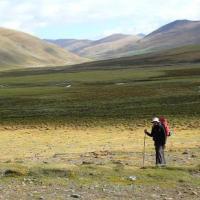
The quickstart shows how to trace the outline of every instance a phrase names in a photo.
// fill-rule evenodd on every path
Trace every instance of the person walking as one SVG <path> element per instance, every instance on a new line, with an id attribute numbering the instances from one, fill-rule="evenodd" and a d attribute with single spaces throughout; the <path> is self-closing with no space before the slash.
<path id="1" fill-rule="evenodd" d="M 148 132 L 146 128 L 144 131 L 144 133 L 150 137 L 152 137 L 154 141 L 155 150 L 156 156 L 156 166 L 165 166 L 166 164 L 165 156 L 164 155 L 164 151 L 166 143 L 166 138 L 167 138 L 165 130 L 160 121 L 159 118 L 155 117 L 154 117 L 152 121 L 153 126 L 152 127 L 151 133 Z"/>

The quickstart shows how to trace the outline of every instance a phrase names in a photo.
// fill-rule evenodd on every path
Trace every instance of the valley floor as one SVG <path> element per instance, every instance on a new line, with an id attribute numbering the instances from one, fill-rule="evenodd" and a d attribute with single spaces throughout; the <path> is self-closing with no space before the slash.
<path id="1" fill-rule="evenodd" d="M 166 157 L 168 166 L 164 168 L 154 168 L 154 153 L 153 144 L 150 137 L 146 139 L 146 147 L 145 168 L 141 169 L 142 165 L 143 151 L 143 139 L 144 141 L 143 127 L 125 127 L 120 126 L 99 127 L 93 128 L 87 127 L 28 127 L 0 127 L 0 169 L 1 173 L 0 184 L 0 199 L 75 199 L 150 199 L 161 199 L 165 200 L 176 199 L 199 199 L 200 191 L 200 130 L 184 128 L 177 128 L 174 135 L 167 139 Z M 131 180 L 130 176 L 136 177 L 136 180 Z"/>

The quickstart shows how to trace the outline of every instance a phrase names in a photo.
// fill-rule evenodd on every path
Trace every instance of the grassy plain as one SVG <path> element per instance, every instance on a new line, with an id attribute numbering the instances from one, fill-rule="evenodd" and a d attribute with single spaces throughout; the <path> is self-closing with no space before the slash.
<path id="1" fill-rule="evenodd" d="M 200 123 L 200 64 L 195 60 L 188 60 L 182 63 L 176 61 L 174 53 L 173 58 L 165 54 L 160 60 L 151 58 L 136 60 L 128 58 L 124 61 L 112 60 L 65 67 L 34 69 L 9 70 L 0 72 L 0 169 L 1 173 L 0 184 L 1 193 L 0 199 L 53 199 L 73 199 L 73 195 L 78 194 L 80 199 L 192 199 L 198 199 L 200 188 L 200 171 L 199 167 L 200 149 L 199 131 Z M 154 154 L 153 143 L 149 137 L 147 140 L 145 169 L 141 169 L 142 162 L 143 140 L 144 136 L 143 131 L 144 127 L 151 128 L 150 120 L 153 115 L 163 115 L 168 118 L 175 133 L 168 141 L 166 152 L 168 167 L 161 169 L 154 168 Z M 129 180 L 129 176 L 136 176 L 136 181 Z M 182 50 L 177 51 L 179 59 Z"/>
<path id="2" fill-rule="evenodd" d="M 68 73 L 67 66 L 65 70 L 53 72 L 48 70 L 44 71 L 40 74 L 30 71 L 1 72 L 0 77 L 0 115 L 1 123 L 7 122 L 18 123 L 49 123 L 65 123 L 77 122 L 81 123 L 110 122 L 117 120 L 120 122 L 128 122 L 133 123 L 139 120 L 147 120 L 156 114 L 160 115 L 164 115 L 170 118 L 174 121 L 178 120 L 182 123 L 184 119 L 193 120 L 195 125 L 200 113 L 199 99 L 200 95 L 199 89 L 200 83 L 200 64 L 181 64 L 183 65 L 161 66 L 128 66 L 128 68 L 115 69 L 103 70 L 99 69 L 82 71 L 78 70 L 72 73 L 70 67 Z"/>

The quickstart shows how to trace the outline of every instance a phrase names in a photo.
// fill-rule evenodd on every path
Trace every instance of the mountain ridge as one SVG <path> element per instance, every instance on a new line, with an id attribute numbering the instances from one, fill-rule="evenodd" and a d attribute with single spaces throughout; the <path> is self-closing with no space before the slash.
<path id="1" fill-rule="evenodd" d="M 37 67 L 49 65 L 50 66 L 80 63 L 86 61 L 88 60 L 81 57 L 59 47 L 53 44 L 48 43 L 36 37 L 29 34 L 23 32 L 10 29 L 2 28 L 1 26 L 0 31 L 0 68 L 4 68 L 12 66 L 21 67 L 29 67 L 33 66 Z"/>
<path id="2" fill-rule="evenodd" d="M 183 19 L 185 20 L 176 20 L 161 27 L 146 35 L 141 34 L 135 35 L 139 38 L 134 38 L 134 36 L 127 35 L 123 34 L 114 34 L 104 38 L 97 40 L 97 42 L 94 41 L 84 47 L 80 48 L 75 51 L 78 55 L 88 58 L 96 60 L 100 60 L 127 56 L 141 54 L 156 51 L 179 47 L 189 45 L 200 44 L 200 21 L 194 21 Z M 107 40 L 110 38 L 118 38 L 115 40 Z M 125 36 L 120 39 L 120 35 Z M 119 36 L 119 38 L 116 37 Z"/>
<path id="3" fill-rule="evenodd" d="M 144 37 L 144 34 L 132 35 L 117 33 L 118 34 L 113 34 L 94 41 L 90 40 L 83 40 L 69 39 L 68 42 L 72 41 L 72 44 L 69 44 L 69 43 L 65 45 L 64 43 L 60 44 L 58 44 L 57 40 L 52 41 L 50 40 L 46 40 L 48 41 L 58 45 L 73 52 L 83 57 L 85 57 L 91 59 L 99 58 L 100 60 L 103 56 L 104 59 L 110 58 L 110 57 L 114 48 L 122 48 L 127 44 L 134 42 L 134 43 L 138 40 Z M 84 43 L 80 45 L 81 41 L 82 42 Z"/>

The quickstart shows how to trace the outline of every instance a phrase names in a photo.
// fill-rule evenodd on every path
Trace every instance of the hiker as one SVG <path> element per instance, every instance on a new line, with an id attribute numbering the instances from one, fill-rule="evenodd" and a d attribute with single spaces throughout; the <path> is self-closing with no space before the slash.
<path id="1" fill-rule="evenodd" d="M 145 134 L 153 138 L 155 147 L 156 157 L 156 165 L 159 166 L 165 166 L 166 164 L 165 158 L 164 155 L 164 151 L 166 142 L 166 138 L 167 138 L 165 130 L 159 119 L 160 118 L 154 117 L 152 121 L 153 124 L 151 133 L 148 132 L 147 129 L 144 130 Z"/>

